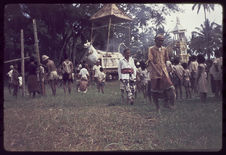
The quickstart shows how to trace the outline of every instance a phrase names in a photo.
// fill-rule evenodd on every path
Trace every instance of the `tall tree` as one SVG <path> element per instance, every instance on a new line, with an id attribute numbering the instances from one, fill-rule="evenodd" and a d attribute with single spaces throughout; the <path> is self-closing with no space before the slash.
<path id="1" fill-rule="evenodd" d="M 214 11 L 214 4 L 208 4 L 204 3 L 206 4 L 195 4 L 192 6 L 192 10 L 195 10 L 196 6 L 197 8 L 197 14 L 198 14 L 201 8 L 202 7 L 204 11 L 205 22 L 207 20 L 206 16 L 206 12 L 210 12 L 211 10 Z"/>
<path id="2" fill-rule="evenodd" d="M 36 19 L 38 32 L 40 55 L 46 54 L 53 58 L 58 65 L 62 60 L 65 52 L 75 60 L 73 61 L 79 61 L 84 54 L 84 49 L 82 46 L 84 42 L 90 38 L 90 32 L 91 24 L 88 19 L 104 5 L 102 4 L 77 4 L 24 4 L 8 5 L 5 9 L 5 15 L 6 17 L 4 23 L 6 29 L 5 34 L 5 55 L 10 58 L 14 54 L 18 54 L 19 47 L 20 43 L 19 39 L 20 29 L 23 28 L 25 33 L 25 51 L 31 51 L 28 53 L 33 53 L 34 49 L 33 29 L 32 24 L 32 19 Z M 152 29 L 146 29 L 148 22 L 153 21 L 161 14 L 163 22 L 165 15 L 172 11 L 178 11 L 178 8 L 176 4 L 155 5 L 155 7 L 149 6 L 145 4 L 128 4 L 120 3 L 122 4 L 117 4 L 123 11 L 133 17 L 134 19 L 131 24 L 131 38 L 138 38 L 133 40 L 126 46 L 132 47 L 133 43 L 138 45 L 143 50 L 152 44 L 153 38 L 153 33 Z M 115 39 L 124 42 L 127 31 L 120 29 L 116 30 L 113 35 L 118 37 Z M 106 44 L 105 41 L 104 36 L 102 36 L 94 41 L 94 45 L 100 48 Z M 145 31 L 139 32 L 141 27 Z M 102 30 L 101 35 L 106 34 Z"/>
<path id="3" fill-rule="evenodd" d="M 190 49 L 194 52 L 197 53 L 201 53 L 205 55 L 207 55 L 208 59 L 210 59 L 210 56 L 213 55 L 213 52 L 218 49 L 222 47 L 222 26 L 219 25 L 214 22 L 210 23 L 211 22 L 207 19 L 204 23 L 205 24 L 201 24 L 201 27 L 196 27 L 196 30 L 198 31 L 193 31 L 191 40 L 189 44 Z"/>

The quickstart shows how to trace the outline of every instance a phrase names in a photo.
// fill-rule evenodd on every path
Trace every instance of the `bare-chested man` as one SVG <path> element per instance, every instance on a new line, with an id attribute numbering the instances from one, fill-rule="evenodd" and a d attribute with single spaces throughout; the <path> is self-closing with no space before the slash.
<path id="1" fill-rule="evenodd" d="M 58 77 L 57 70 L 55 65 L 53 61 L 49 59 L 50 58 L 46 55 L 42 55 L 42 60 L 46 65 L 48 69 L 48 75 L 50 83 L 50 84 L 52 91 L 52 92 L 55 97 L 56 93 L 56 85 Z"/>

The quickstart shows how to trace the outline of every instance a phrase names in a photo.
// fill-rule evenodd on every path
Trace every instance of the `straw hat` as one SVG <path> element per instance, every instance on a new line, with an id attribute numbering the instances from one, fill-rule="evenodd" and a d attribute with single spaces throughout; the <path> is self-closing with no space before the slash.
<path id="1" fill-rule="evenodd" d="M 50 58 L 46 55 L 42 55 L 42 61 L 44 61 Z"/>
<path id="2" fill-rule="evenodd" d="M 14 68 L 13 65 L 10 65 L 10 69 L 13 69 Z"/>

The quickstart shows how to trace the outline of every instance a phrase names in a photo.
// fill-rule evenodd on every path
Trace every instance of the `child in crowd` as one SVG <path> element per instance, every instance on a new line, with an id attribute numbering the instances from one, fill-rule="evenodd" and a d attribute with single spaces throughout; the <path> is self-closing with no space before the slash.
<path id="1" fill-rule="evenodd" d="M 89 77 L 90 75 L 87 69 L 87 65 L 85 63 L 84 65 L 83 63 L 82 68 L 79 73 L 78 76 L 79 74 L 80 79 L 78 92 L 81 92 L 86 93 L 87 91 Z"/>
<path id="2" fill-rule="evenodd" d="M 184 69 L 179 62 L 180 62 L 179 58 L 176 58 L 174 61 L 173 69 L 175 73 L 175 74 L 174 78 L 176 78 L 171 80 L 174 81 L 174 84 L 176 92 L 176 98 L 177 100 L 179 95 L 178 94 L 180 94 L 180 99 L 182 99 L 182 87 L 183 75 Z M 178 92 L 179 90 L 179 93 Z"/>
<path id="3" fill-rule="evenodd" d="M 190 77 L 191 85 L 191 92 L 195 94 L 197 93 L 197 85 L 196 87 L 195 83 L 197 76 L 198 65 L 197 58 L 195 55 L 191 55 L 193 56 L 190 56 L 190 62 L 188 66 L 188 68 L 191 74 L 191 79 Z"/>
<path id="4" fill-rule="evenodd" d="M 148 77 L 149 79 L 148 75 L 149 75 L 147 70 L 146 67 L 145 63 L 143 62 L 141 62 L 140 68 L 141 66 L 140 76 L 141 86 L 141 90 L 146 101 L 147 103 L 147 98 L 148 84 Z"/>
<path id="5" fill-rule="evenodd" d="M 206 103 L 207 94 L 208 90 L 208 83 L 207 78 L 206 67 L 204 63 L 205 63 L 205 59 L 203 55 L 199 54 L 197 57 L 197 62 L 199 63 L 198 68 L 196 83 L 198 92 L 199 92 L 201 101 L 204 103 Z"/>
<path id="6" fill-rule="evenodd" d="M 106 74 L 103 72 L 103 68 L 101 66 L 100 68 L 100 72 L 98 72 L 98 77 L 97 75 L 98 83 L 98 92 L 100 92 L 100 89 L 101 91 L 104 95 L 104 87 L 106 78 Z"/>
<path id="7" fill-rule="evenodd" d="M 190 91 L 191 86 L 190 77 L 191 75 L 189 70 L 188 67 L 187 63 L 183 63 L 182 65 L 184 69 L 183 78 L 183 85 L 185 89 L 186 95 L 186 99 L 188 99 L 188 97 L 191 98 L 191 89 Z"/>

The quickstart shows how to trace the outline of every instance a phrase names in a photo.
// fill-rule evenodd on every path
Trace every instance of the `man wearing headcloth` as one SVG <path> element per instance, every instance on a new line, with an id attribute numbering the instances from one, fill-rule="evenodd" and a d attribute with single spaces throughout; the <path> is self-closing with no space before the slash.
<path id="1" fill-rule="evenodd" d="M 155 104 L 158 112 L 160 112 L 158 101 L 158 98 L 162 95 L 164 96 L 165 102 L 165 107 L 170 108 L 174 106 L 175 96 L 176 98 L 175 89 L 169 77 L 169 75 L 166 66 L 166 61 L 169 61 L 168 52 L 165 47 L 161 46 L 163 45 L 164 37 L 160 34 L 155 37 L 155 45 L 149 48 L 148 54 L 148 58 L 147 62 L 148 68 L 147 68 L 150 74 L 150 78 L 151 82 L 150 90 L 148 93 L 149 95 L 152 94 L 153 101 Z"/>

